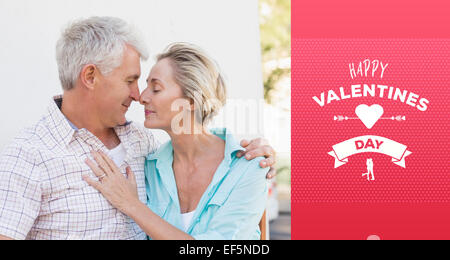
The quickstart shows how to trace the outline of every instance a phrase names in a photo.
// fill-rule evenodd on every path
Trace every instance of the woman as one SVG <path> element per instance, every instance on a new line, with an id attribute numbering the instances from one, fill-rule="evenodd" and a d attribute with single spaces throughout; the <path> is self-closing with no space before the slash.
<path id="1" fill-rule="evenodd" d="M 114 206 L 129 216 L 153 239 L 258 239 L 260 235 L 258 224 L 264 210 L 267 196 L 266 179 L 267 169 L 259 167 L 260 158 L 248 161 L 244 158 L 237 158 L 236 153 L 243 149 L 226 129 L 207 130 L 207 125 L 226 101 L 226 91 L 224 82 L 215 63 L 205 54 L 195 46 L 183 43 L 170 45 L 166 52 L 158 56 L 147 80 L 148 86 L 142 94 L 139 102 L 145 106 L 145 127 L 165 130 L 172 139 L 154 153 L 148 156 L 146 162 L 147 205 L 139 201 L 136 190 L 135 178 L 131 170 L 127 169 L 128 178 L 125 178 L 112 161 L 105 154 L 93 152 L 97 165 L 87 159 L 88 164 L 101 181 L 96 182 L 86 176 L 84 179 L 103 194 Z"/>

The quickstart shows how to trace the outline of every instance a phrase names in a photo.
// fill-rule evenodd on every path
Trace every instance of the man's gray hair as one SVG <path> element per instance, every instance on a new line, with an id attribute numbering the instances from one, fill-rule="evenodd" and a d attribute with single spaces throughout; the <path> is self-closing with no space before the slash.
<path id="1" fill-rule="evenodd" d="M 139 31 L 135 27 L 128 24 L 121 19 L 113 17 L 92 17 L 76 21 L 70 24 L 63 32 L 57 43 L 56 50 L 56 56 L 58 67 L 60 81 L 64 90 L 69 90 L 73 88 L 78 77 L 83 67 L 88 64 L 93 64 L 97 66 L 102 74 L 106 75 L 111 72 L 122 63 L 123 54 L 127 43 L 135 48 L 140 55 L 142 60 L 147 60 L 148 56 L 148 51 Z"/>

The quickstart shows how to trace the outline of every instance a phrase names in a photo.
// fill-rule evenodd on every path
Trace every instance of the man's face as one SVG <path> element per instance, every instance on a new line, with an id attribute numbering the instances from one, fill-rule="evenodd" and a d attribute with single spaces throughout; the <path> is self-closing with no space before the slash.
<path id="1" fill-rule="evenodd" d="M 125 113 L 126 113 L 133 100 L 138 102 L 140 95 L 138 85 L 138 80 L 140 76 L 140 54 L 132 47 L 127 44 L 124 52 L 122 64 L 107 75 L 99 75 L 98 80 L 98 86 L 95 90 L 95 102 L 100 119 L 105 126 L 110 127 L 114 127 L 118 125 L 122 125 L 126 123 Z"/>

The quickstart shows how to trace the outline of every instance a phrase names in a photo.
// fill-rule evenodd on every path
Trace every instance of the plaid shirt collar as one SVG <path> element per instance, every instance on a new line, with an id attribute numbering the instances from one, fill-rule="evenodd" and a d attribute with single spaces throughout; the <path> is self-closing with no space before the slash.
<path id="1" fill-rule="evenodd" d="M 72 128 L 67 118 L 63 114 L 60 109 L 62 101 L 62 95 L 57 95 L 59 96 L 54 96 L 47 109 L 48 114 L 46 118 L 47 124 L 49 128 L 50 132 L 57 143 L 65 146 L 70 143 L 76 130 Z"/>

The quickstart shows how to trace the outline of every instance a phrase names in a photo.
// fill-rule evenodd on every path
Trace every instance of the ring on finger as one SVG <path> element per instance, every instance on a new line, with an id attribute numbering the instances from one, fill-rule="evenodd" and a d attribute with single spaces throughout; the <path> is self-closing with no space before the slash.
<path id="1" fill-rule="evenodd" d="M 98 177 L 98 178 L 100 181 L 105 177 L 108 175 L 104 174 Z"/>

